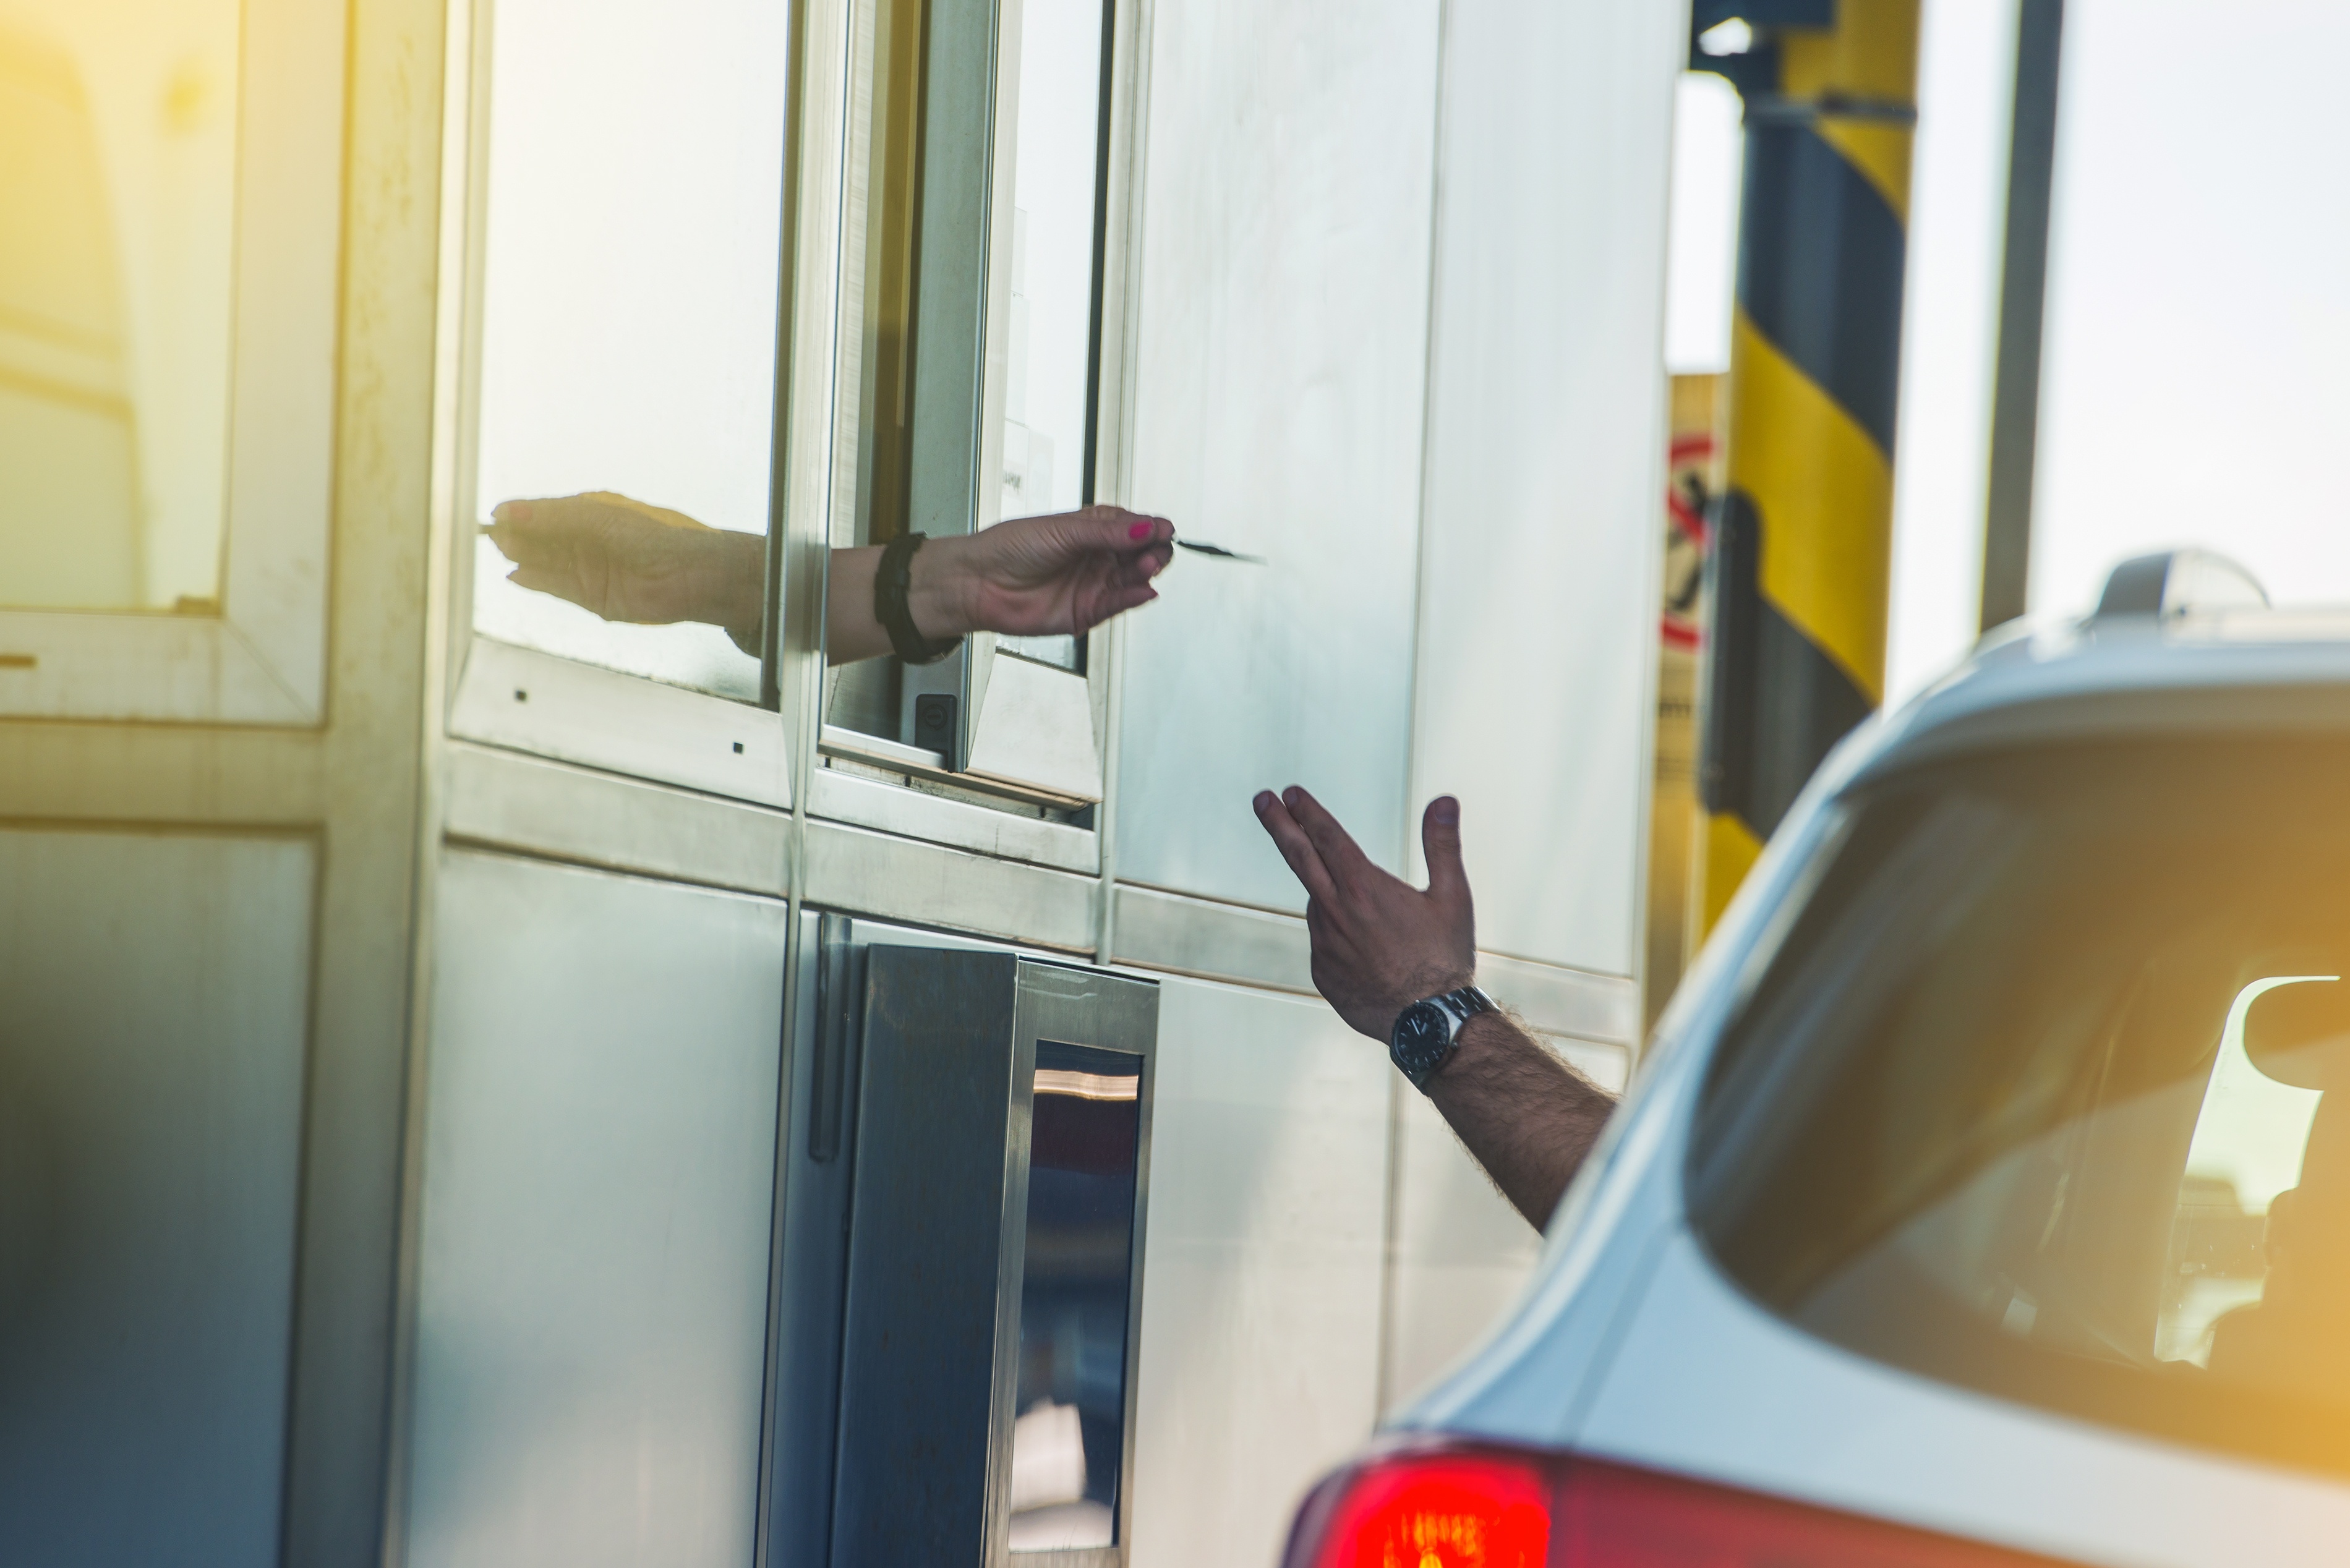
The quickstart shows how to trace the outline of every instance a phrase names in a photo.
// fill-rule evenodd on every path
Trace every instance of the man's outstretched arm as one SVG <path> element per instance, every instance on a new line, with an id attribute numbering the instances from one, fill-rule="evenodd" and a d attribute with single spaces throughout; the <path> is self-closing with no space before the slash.
<path id="1" fill-rule="evenodd" d="M 1414 1002 L 1473 982 L 1475 950 L 1472 903 L 1461 853 L 1458 802 L 1448 795 L 1430 803 L 1421 824 L 1430 886 L 1419 890 L 1374 865 L 1336 819 L 1304 789 L 1293 786 L 1279 795 L 1263 791 L 1253 803 L 1261 821 L 1307 891 L 1313 978 L 1317 988 L 1349 1026 L 1386 1045 L 1399 1013 Z M 1576 1074 L 1506 1015 L 1488 1012 L 1472 1017 L 1461 1027 L 1454 1054 L 1426 1084 L 1430 1099 L 1504 1195 L 1537 1230 L 1544 1226 L 1613 1108 L 1614 1098 Z"/>

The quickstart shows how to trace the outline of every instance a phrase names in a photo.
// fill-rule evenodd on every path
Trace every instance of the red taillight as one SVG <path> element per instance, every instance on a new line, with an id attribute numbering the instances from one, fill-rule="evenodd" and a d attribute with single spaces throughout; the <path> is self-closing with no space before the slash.
<path id="1" fill-rule="evenodd" d="M 1741 1490 L 1601 1461 L 1471 1447 L 1429 1446 L 1381 1453 L 1323 1483 L 1302 1508 L 1285 1562 L 1288 1568 L 2014 1568 L 2053 1561 Z"/>
<path id="2" fill-rule="evenodd" d="M 1545 1568 L 1551 1521 L 1549 1479 L 1542 1463 L 1471 1450 L 1392 1456 L 1372 1461 L 1342 1479 L 1343 1490 L 1316 1494 L 1330 1508 L 1317 1551 L 1291 1562 L 1314 1568 Z"/>

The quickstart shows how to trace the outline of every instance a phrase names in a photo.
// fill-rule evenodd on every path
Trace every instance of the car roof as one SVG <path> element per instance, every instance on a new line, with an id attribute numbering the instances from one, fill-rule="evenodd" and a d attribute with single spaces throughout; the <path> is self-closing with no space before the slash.
<path id="1" fill-rule="evenodd" d="M 1985 639 L 1960 666 L 1898 711 L 1865 725 L 1824 782 L 1835 788 L 1965 753 L 2088 738 L 2219 731 L 2350 731 L 2350 607 L 2240 607 L 2103 617 L 2001 628 Z"/>

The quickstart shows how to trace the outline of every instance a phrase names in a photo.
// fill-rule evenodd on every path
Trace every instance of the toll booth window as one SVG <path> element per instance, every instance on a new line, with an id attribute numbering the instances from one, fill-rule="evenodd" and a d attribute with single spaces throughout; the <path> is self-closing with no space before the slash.
<path id="1" fill-rule="evenodd" d="M 1097 324 L 1101 268 L 1102 148 L 1108 108 L 1107 60 L 1110 17 L 1101 0 L 1025 0 L 1016 36 L 996 75 L 996 91 L 1015 94 L 1013 136 L 997 151 L 1012 167 L 993 187 L 1013 202 L 1011 223 L 994 227 L 989 301 L 1003 317 L 988 379 L 1000 388 L 998 427 L 986 449 L 1002 452 L 993 494 L 983 498 L 999 518 L 1070 511 L 1092 500 Z M 968 418 L 971 409 L 918 408 L 914 394 L 918 224 L 922 182 L 923 6 L 919 0 L 877 0 L 870 112 L 862 169 L 865 263 L 858 379 L 857 504 L 835 516 L 835 545 L 885 545 L 907 528 L 913 422 L 920 418 Z M 826 714 L 831 724 L 902 740 L 901 670 L 894 660 L 874 660 L 829 672 Z M 1074 670 L 1082 663 L 1077 638 L 1000 638 L 998 649 Z"/>
<path id="2" fill-rule="evenodd" d="M 1690 1213 L 1714 1260 L 1753 1298 L 1825 1339 L 1929 1376 L 2156 1436 L 2340 1475 L 2350 1469 L 2350 830 L 2341 823 L 2336 784 L 2350 753 L 2340 742 L 2237 737 L 2052 748 L 1943 766 L 1867 793 L 1714 1063 L 1691 1142 Z"/>
<path id="3" fill-rule="evenodd" d="M 473 481 L 475 631 L 501 640 L 744 701 L 757 701 L 775 392 L 788 7 L 761 0 L 499 0 L 490 24 L 481 282 L 477 443 Z"/>
<path id="4" fill-rule="evenodd" d="M 241 22 L 236 0 L 201 0 L 172 5 L 25 0 L 0 20 L 0 607 L 217 614 L 227 479 Z"/>
<path id="5" fill-rule="evenodd" d="M 1127 1425 L 1127 1346 L 1137 1190 L 1141 1059 L 1132 1054 L 1045 1042 L 1036 1046 L 1015 1403 L 1012 1444 L 1009 1545 L 1015 1552 L 1114 1545 Z"/>

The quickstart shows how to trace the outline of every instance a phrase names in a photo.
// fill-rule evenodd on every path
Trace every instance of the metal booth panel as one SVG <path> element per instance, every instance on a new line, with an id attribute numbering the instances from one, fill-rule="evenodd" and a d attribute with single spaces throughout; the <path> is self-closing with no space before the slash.
<path id="1" fill-rule="evenodd" d="M 1391 1070 L 1378 1045 L 1350 1032 L 1320 1001 L 1170 978 L 1162 983 L 1135 1461 L 1135 1568 L 1277 1562 L 1293 1509 L 1310 1484 L 1369 1435 L 1377 1419 Z"/>
<path id="2" fill-rule="evenodd" d="M 1351 9 L 1342 28 L 1304 0 L 1209 0 L 1152 10 L 1132 447 L 1123 501 L 1214 542 L 1268 558 L 1263 566 L 1184 556 L 1160 580 L 1162 597 L 1126 629 L 1118 849 L 1120 877 L 1206 896 L 1295 909 L 1303 897 L 1253 816 L 1255 790 L 1298 782 L 1316 791 L 1384 866 L 1401 867 L 1419 518 L 1439 6 L 1431 0 L 1380 0 Z"/>
<path id="3" fill-rule="evenodd" d="M 278 1561 L 316 854 L 309 841 L 155 833 L 0 831 L 0 1560 L 33 1563 L 269 1565 Z"/>
<path id="4" fill-rule="evenodd" d="M 1662 323 L 1668 180 L 1674 86 L 1687 50 L 1687 7 L 1666 0 L 1514 0 L 1448 9 L 1443 55 L 1442 161 L 1430 333 L 1427 475 L 1412 772 L 1415 800 L 1451 791 L 1462 797 L 1464 846 L 1484 949 L 1617 976 L 1632 974 L 1645 857 L 1665 458 Z"/>
<path id="5" fill-rule="evenodd" d="M 451 850 L 442 863 L 426 1083 L 406 1560 L 415 1565 L 743 1564 L 753 1561 L 765 1342 L 786 914 L 779 902 L 480 853 Z"/>

